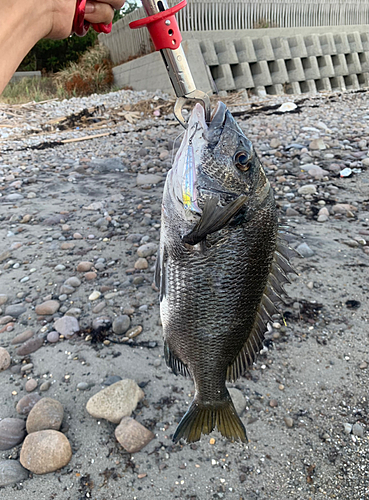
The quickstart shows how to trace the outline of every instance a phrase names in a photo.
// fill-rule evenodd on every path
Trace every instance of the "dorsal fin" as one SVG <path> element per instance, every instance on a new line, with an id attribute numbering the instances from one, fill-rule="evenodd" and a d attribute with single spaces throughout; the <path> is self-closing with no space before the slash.
<path id="1" fill-rule="evenodd" d="M 294 251 L 278 238 L 275 252 L 268 279 L 256 316 L 252 330 L 242 349 L 232 364 L 228 366 L 227 373 L 227 380 L 233 382 L 243 375 L 248 368 L 252 365 L 263 346 L 265 332 L 267 328 L 267 323 L 271 321 L 271 317 L 277 310 L 277 305 L 284 302 L 286 295 L 282 284 L 290 282 L 287 274 L 295 273 L 288 260 L 288 254 Z"/>

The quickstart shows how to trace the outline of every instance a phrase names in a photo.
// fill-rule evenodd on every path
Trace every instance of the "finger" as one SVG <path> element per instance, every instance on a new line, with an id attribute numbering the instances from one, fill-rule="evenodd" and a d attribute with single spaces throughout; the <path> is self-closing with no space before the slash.
<path id="1" fill-rule="evenodd" d="M 99 3 L 103 3 L 110 4 L 111 7 L 116 10 L 120 10 L 123 6 L 125 2 L 125 0 L 96 0 L 98 4 Z"/>
<path id="2" fill-rule="evenodd" d="M 94 23 L 99 23 L 108 24 L 113 21 L 114 14 L 114 10 L 110 4 L 103 2 L 89 1 L 86 3 L 85 16 L 85 20 Z"/>

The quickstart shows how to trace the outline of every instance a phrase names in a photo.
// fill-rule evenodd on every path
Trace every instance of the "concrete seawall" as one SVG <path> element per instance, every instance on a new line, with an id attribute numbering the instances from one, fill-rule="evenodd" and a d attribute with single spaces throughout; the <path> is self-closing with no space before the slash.
<path id="1" fill-rule="evenodd" d="M 244 89 L 257 94 L 297 94 L 311 92 L 363 88 L 369 86 L 369 27 L 366 25 L 327 27 L 278 29 L 206 32 L 183 32 L 183 44 L 197 87 L 208 92 L 212 92 L 211 75 L 218 89 L 228 91 Z M 153 53 L 115 67 L 113 71 L 116 85 L 121 87 L 129 86 L 136 90 L 155 90 L 159 88 L 172 93 L 171 85 L 159 53 Z"/>

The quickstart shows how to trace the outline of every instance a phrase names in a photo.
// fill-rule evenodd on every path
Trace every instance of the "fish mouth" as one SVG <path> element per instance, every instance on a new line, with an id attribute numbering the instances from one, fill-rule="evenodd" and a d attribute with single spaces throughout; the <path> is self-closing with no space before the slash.
<path id="1" fill-rule="evenodd" d="M 217 145 L 219 141 L 225 126 L 227 118 L 227 107 L 223 102 L 219 101 L 216 108 L 212 113 L 211 120 L 204 132 L 204 138 L 208 141 L 209 145 L 213 147 Z"/>

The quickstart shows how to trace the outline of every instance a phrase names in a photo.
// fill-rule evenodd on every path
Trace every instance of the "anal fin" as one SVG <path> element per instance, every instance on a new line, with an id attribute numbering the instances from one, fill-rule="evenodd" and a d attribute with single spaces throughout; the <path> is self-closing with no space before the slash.
<path id="1" fill-rule="evenodd" d="M 166 341 L 164 341 L 164 354 L 166 363 L 168 367 L 172 369 L 173 373 L 176 375 L 180 374 L 184 376 L 190 376 L 189 370 L 188 369 L 186 365 L 173 354 L 168 345 Z"/>

